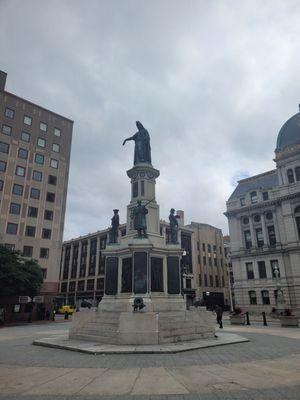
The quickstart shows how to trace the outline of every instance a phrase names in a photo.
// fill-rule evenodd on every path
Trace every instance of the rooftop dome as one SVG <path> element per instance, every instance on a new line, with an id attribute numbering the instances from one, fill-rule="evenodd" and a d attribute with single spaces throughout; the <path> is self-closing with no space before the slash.
<path id="1" fill-rule="evenodd" d="M 300 112 L 299 112 L 286 121 L 284 125 L 281 128 L 278 135 L 277 139 L 276 150 L 281 150 L 287 146 L 292 145 L 299 143 L 300 143 Z"/>

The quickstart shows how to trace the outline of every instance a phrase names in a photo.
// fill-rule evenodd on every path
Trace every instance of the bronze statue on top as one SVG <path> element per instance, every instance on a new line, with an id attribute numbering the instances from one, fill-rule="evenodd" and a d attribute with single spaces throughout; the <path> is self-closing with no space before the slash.
<path id="1" fill-rule="evenodd" d="M 119 220 L 118 209 L 114 209 L 113 211 L 114 213 L 113 217 L 111 219 L 111 228 L 109 234 L 109 239 L 110 243 L 117 243 L 118 241 L 118 236 Z"/>
<path id="2" fill-rule="evenodd" d="M 135 141 L 134 161 L 134 165 L 141 163 L 144 163 L 151 164 L 151 153 L 150 140 L 150 136 L 147 130 L 145 129 L 140 121 L 136 121 L 136 125 L 139 131 L 132 136 L 124 140 L 123 145 L 125 145 L 126 141 L 130 141 L 131 140 Z"/>
<path id="3" fill-rule="evenodd" d="M 170 242 L 174 244 L 178 243 L 178 237 L 177 239 L 178 233 L 178 220 L 177 222 L 178 216 L 174 215 L 175 213 L 175 209 L 173 208 L 171 208 L 169 217 L 170 225 L 170 231 L 171 235 Z"/>

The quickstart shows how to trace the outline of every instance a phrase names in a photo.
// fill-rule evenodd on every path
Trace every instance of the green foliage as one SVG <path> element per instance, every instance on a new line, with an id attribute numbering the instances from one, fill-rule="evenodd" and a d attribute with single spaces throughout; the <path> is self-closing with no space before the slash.
<path id="1" fill-rule="evenodd" d="M 17 295 L 24 295 L 32 297 L 36 296 L 39 292 L 43 281 L 43 276 L 42 271 L 38 263 L 33 260 L 26 260 L 20 256 L 18 252 L 8 249 L 0 245 L 0 296 Z"/>

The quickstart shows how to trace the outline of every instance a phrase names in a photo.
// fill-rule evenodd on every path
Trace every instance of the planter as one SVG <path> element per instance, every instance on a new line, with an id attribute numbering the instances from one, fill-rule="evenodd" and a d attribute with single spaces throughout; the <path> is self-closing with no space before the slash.
<path id="1" fill-rule="evenodd" d="M 294 316 L 280 316 L 279 319 L 282 327 L 297 327 L 299 326 L 299 322 L 298 317 Z"/>
<path id="2" fill-rule="evenodd" d="M 244 325 L 245 323 L 245 314 L 239 314 L 237 315 L 230 315 L 230 323 L 233 325 Z"/>

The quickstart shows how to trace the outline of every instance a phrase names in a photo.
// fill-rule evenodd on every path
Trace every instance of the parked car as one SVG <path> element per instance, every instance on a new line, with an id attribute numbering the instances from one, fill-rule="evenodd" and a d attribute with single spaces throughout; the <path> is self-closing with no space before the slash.
<path id="1" fill-rule="evenodd" d="M 75 306 L 71 305 L 63 305 L 65 306 L 61 306 L 57 311 L 57 314 L 66 314 L 66 312 L 70 315 L 71 315 L 76 311 Z"/>

